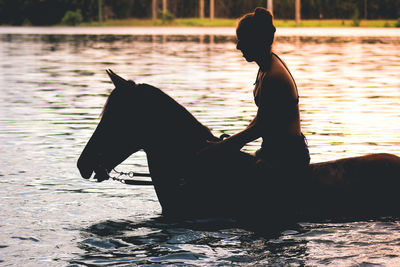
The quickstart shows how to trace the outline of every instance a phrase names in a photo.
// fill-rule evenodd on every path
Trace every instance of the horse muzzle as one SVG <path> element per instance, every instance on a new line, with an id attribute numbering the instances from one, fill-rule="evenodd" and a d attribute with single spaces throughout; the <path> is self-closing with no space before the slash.
<path id="1" fill-rule="evenodd" d="M 104 167 L 95 160 L 91 159 L 83 154 L 79 157 L 77 164 L 78 170 L 79 168 L 80 173 L 83 178 L 87 179 L 91 178 L 93 172 L 95 173 L 94 178 L 95 179 L 99 182 L 109 179 L 109 173 L 108 168 Z"/>
<path id="2" fill-rule="evenodd" d="M 82 177 L 82 178 L 89 179 L 94 171 L 93 165 L 91 161 L 81 155 L 78 160 L 77 165 L 78 168 Z"/>

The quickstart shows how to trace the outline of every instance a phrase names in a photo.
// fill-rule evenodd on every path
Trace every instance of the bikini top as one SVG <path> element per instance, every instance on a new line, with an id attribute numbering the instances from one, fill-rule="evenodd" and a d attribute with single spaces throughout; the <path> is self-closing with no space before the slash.
<path id="1" fill-rule="evenodd" d="M 294 104 L 296 104 L 296 106 L 299 102 L 299 95 L 297 85 L 291 73 L 285 63 L 281 60 L 279 56 L 274 53 L 272 53 L 282 64 L 288 72 L 290 75 L 294 84 L 296 89 L 297 99 L 294 99 Z M 261 89 L 261 88 L 257 90 L 257 84 L 258 84 L 261 71 L 261 68 L 259 68 L 257 75 L 256 80 L 254 84 L 256 87 L 254 90 L 254 98 L 257 105 L 258 105 L 259 90 Z"/>

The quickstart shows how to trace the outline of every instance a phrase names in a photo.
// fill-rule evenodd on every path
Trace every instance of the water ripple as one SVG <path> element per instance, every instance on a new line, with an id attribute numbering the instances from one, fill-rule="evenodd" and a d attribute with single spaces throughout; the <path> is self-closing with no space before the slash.
<path id="1" fill-rule="evenodd" d="M 400 265 L 400 224 L 398 218 L 382 218 L 378 220 L 351 222 L 300 223 L 281 232 L 266 236 L 238 228 L 235 222 L 218 220 L 183 222 L 168 222 L 160 218 L 160 207 L 153 189 L 120 184 L 109 181 L 96 183 L 81 179 L 76 168 L 76 159 L 95 128 L 104 102 L 112 87 L 103 69 L 111 68 L 125 77 L 160 87 L 181 103 L 216 134 L 232 134 L 244 128 L 257 112 L 252 97 L 252 86 L 257 70 L 255 64 L 247 64 L 235 49 L 234 36 L 225 29 L 220 36 L 205 32 L 161 34 L 146 32 L 135 35 L 119 29 L 121 34 L 93 34 L 86 32 L 65 34 L 66 28 L 48 28 L 48 34 L 31 33 L 41 29 L 21 28 L 21 34 L 11 34 L 7 28 L 0 28 L 0 184 L 0 263 L 8 266 L 37 265 L 192 265 L 196 266 L 225 265 L 281 265 L 307 266 Z M 280 29 L 275 49 L 289 65 L 299 87 L 303 131 L 307 137 L 314 162 L 377 152 L 387 152 L 399 155 L 400 111 L 399 42 L 398 34 L 381 37 L 376 31 L 364 37 L 350 29 L 341 33 L 333 29 L 333 36 L 301 34 L 301 29 L 292 35 L 285 29 Z M 148 171 L 145 153 L 141 150 L 121 165 L 120 170 Z M 257 141 L 244 148 L 253 153 L 261 143 Z"/>

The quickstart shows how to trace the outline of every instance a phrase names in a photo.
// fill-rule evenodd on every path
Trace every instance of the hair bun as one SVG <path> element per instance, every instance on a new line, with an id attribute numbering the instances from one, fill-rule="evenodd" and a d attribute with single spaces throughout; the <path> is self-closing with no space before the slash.
<path id="1" fill-rule="evenodd" d="M 271 12 L 265 8 L 261 7 L 254 8 L 254 12 L 245 14 L 239 21 L 236 31 L 238 36 L 241 35 L 246 35 L 254 37 L 254 41 L 271 46 L 273 42 L 276 29 L 273 23 L 273 16 Z"/>
<path id="2" fill-rule="evenodd" d="M 270 11 L 263 7 L 256 7 L 254 11 L 254 14 L 259 15 L 265 15 L 270 14 Z"/>
<path id="3" fill-rule="evenodd" d="M 261 24 L 270 29 L 271 32 L 275 33 L 276 29 L 273 24 L 273 16 L 271 12 L 265 8 L 261 7 L 257 7 L 254 11 L 254 19 L 260 23 Z"/>
<path id="4" fill-rule="evenodd" d="M 272 15 L 270 11 L 262 7 L 258 7 L 256 8 L 255 8 L 254 12 L 254 16 L 258 18 L 262 18 L 266 19 L 272 23 Z"/>

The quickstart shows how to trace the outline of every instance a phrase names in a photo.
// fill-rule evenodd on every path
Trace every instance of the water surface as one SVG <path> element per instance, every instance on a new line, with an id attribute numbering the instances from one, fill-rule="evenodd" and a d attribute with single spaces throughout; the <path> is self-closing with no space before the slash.
<path id="1" fill-rule="evenodd" d="M 400 223 L 396 218 L 383 218 L 379 220 L 348 222 L 301 223 L 267 238 L 237 227 L 231 221 L 211 221 L 170 223 L 160 218 L 160 207 L 152 187 L 128 186 L 110 181 L 95 183 L 81 179 L 75 166 L 77 158 L 98 122 L 99 114 L 112 86 L 103 70 L 110 68 L 124 77 L 154 85 L 161 88 L 181 103 L 216 134 L 231 134 L 244 128 L 257 111 L 252 98 L 252 87 L 257 71 L 256 65 L 246 63 L 235 49 L 233 28 L 211 33 L 197 30 L 189 34 L 188 30 L 164 29 L 138 33 L 126 27 L 121 33 L 96 29 L 91 32 L 79 32 L 74 28 L 28 28 L 24 33 L 23 28 L 0 28 L 0 264 L 6 266 L 38 265 L 42 266 L 178 264 L 209 265 L 247 264 L 340 265 L 344 266 L 373 264 L 394 266 L 400 264 Z M 299 30 L 282 29 L 281 36 L 278 29 L 275 50 L 288 64 L 299 88 L 303 132 L 307 136 L 313 163 L 376 152 L 387 152 L 400 155 L 400 76 L 399 31 L 369 34 L 364 31 L 347 30 L 305 35 Z M 121 170 L 147 171 L 146 155 L 140 151 L 121 166 Z M 259 140 L 245 147 L 246 151 L 255 151 L 259 145 Z"/>

